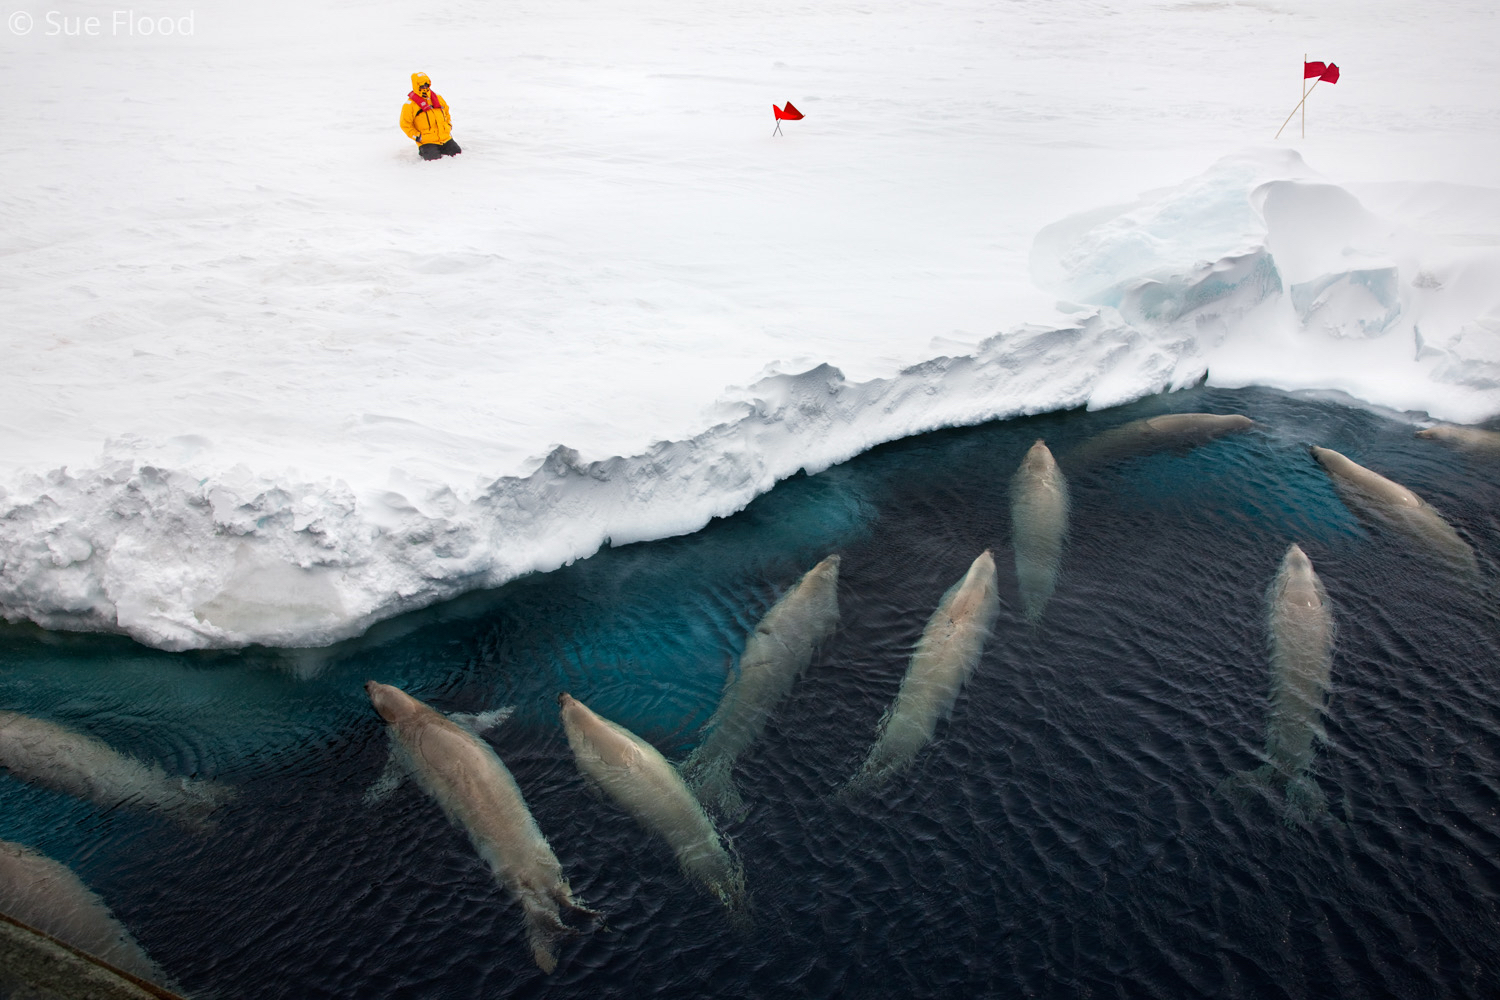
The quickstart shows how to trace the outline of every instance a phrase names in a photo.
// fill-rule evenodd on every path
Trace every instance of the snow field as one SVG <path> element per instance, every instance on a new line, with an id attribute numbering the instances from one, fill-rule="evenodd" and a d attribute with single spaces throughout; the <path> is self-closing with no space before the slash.
<path id="1" fill-rule="evenodd" d="M 35 137 L 0 151 L 5 363 L 0 380 L 0 610 L 50 627 L 119 630 L 158 647 L 325 644 L 398 612 L 585 556 L 600 546 L 694 530 L 800 469 L 820 469 L 882 441 L 936 427 L 1067 406 L 1104 406 L 1191 381 L 1339 389 L 1371 403 L 1469 422 L 1499 412 L 1500 55 L 1489 5 L 1324 4 L 895 3 L 862 5 L 456 4 L 418 15 L 400 4 L 172 4 L 142 13 L 194 17 L 191 38 L 0 36 Z M 462 158 L 423 164 L 395 124 L 410 72 L 420 68 L 452 103 Z M 1308 138 L 1267 142 L 1294 101 L 1302 52 L 1345 71 L 1309 101 Z M 791 98 L 808 116 L 773 141 L 770 104 Z M 82 3 L 65 13 L 109 18 L 108 4 Z"/>

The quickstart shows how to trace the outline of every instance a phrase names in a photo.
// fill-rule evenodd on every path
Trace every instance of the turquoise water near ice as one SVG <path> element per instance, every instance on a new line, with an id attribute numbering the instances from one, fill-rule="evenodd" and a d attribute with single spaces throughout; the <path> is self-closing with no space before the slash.
<path id="1" fill-rule="evenodd" d="M 1065 412 L 929 434 L 884 446 L 822 474 L 787 481 L 740 513 L 687 537 L 606 550 L 580 563 L 383 624 L 360 639 L 323 650 L 165 654 L 111 637 L 0 629 L 0 706 L 72 725 L 174 773 L 207 775 L 238 789 L 208 835 L 126 808 L 108 811 L 0 773 L 0 838 L 23 842 L 75 868 L 188 992 L 220 997 L 777 996 L 1478 996 L 1500 991 L 1500 695 L 1500 624 L 1493 610 L 1500 466 L 1413 436 L 1411 425 L 1341 405 L 1261 390 L 1195 389 L 1100 413 Z M 751 813 L 726 829 L 746 867 L 755 924 L 738 930 L 676 870 L 670 851 L 584 787 L 557 721 L 555 695 L 565 689 L 678 760 L 692 747 L 750 630 L 785 588 L 828 552 L 841 553 L 841 625 L 735 774 Z M 387 743 L 361 686 L 371 678 L 398 685 L 446 712 L 517 706 L 491 737 L 582 898 L 607 913 L 606 927 L 568 943 L 551 978 L 530 963 L 519 914 L 458 830 L 410 783 L 379 807 L 361 799 L 384 765 Z M 1291 825 L 1274 795 L 1230 802 L 1214 792 L 1225 776 L 1260 764 L 1268 702 L 1265 590 L 1291 541 L 1306 549 L 1329 592 L 1338 629 L 1326 730 L 1313 775 L 1331 806 L 1327 818 Z M 905 776 L 872 798 L 844 802 L 835 794 L 862 761 L 936 601 L 984 547 L 995 549 L 1004 606 L 994 636 L 951 718 Z M 1058 589 L 1039 628 L 1024 624 L 1011 565 L 1008 482 L 1028 446 L 1042 436 L 1060 459 L 1094 434 L 1132 418 L 1191 410 L 1247 413 L 1257 428 L 1212 442 L 1071 472 L 1073 522 Z M 1306 447 L 1330 446 L 1412 488 L 1439 508 L 1481 554 L 1482 582 L 1457 580 L 1412 544 L 1348 510 Z"/>

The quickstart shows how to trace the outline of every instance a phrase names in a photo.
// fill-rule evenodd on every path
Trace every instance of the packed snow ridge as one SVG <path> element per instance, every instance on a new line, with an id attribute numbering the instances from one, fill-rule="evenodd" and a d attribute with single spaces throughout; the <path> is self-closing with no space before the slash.
<path id="1" fill-rule="evenodd" d="M 1066 326 L 1022 325 L 979 342 L 970 352 L 931 358 L 887 378 L 850 380 L 830 361 L 799 373 L 778 373 L 722 397 L 697 432 L 637 454 L 587 462 L 569 447 L 557 447 L 529 474 L 502 475 L 478 489 L 408 476 L 402 490 L 353 488 L 341 481 L 286 481 L 241 467 L 203 475 L 189 461 L 171 468 L 122 454 L 85 469 L 25 475 L 0 485 L 0 605 L 6 618 L 55 628 L 118 631 L 165 650 L 265 644 L 312 647 L 356 635 L 381 619 L 585 557 L 601 547 L 682 534 L 735 511 L 798 470 L 817 472 L 883 442 L 939 428 L 1079 406 L 1100 408 L 1197 382 L 1341 390 L 1366 402 L 1461 423 L 1500 414 L 1500 249 L 1493 234 L 1454 230 L 1495 211 L 1496 192 L 1448 185 L 1384 185 L 1356 192 L 1319 178 L 1292 152 L 1268 149 L 1229 157 L 1196 178 L 1128 204 L 1074 216 L 1043 229 L 1032 246 L 1032 278 L 1076 318 Z"/>

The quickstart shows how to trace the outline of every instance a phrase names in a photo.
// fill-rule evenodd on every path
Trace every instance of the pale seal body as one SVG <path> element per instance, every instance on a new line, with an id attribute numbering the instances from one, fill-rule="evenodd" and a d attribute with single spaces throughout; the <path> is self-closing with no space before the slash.
<path id="1" fill-rule="evenodd" d="M 1068 457 L 1079 466 L 1120 460 L 1127 457 L 1166 449 L 1195 447 L 1225 435 L 1246 430 L 1254 426 L 1252 419 L 1240 414 L 1174 413 L 1133 421 L 1103 432 L 1086 442 Z"/>
<path id="2" fill-rule="evenodd" d="M 1270 713 L 1267 724 L 1265 756 L 1268 763 L 1255 771 L 1240 773 L 1224 784 L 1227 790 L 1246 783 L 1285 791 L 1288 821 L 1306 819 L 1323 811 L 1324 796 L 1310 773 L 1318 742 L 1324 738 L 1323 720 L 1330 681 L 1335 628 L 1326 591 L 1303 550 L 1294 543 L 1288 549 L 1267 594 L 1267 612 L 1271 668 Z"/>
<path id="3" fill-rule="evenodd" d="M 209 781 L 169 775 L 158 766 L 146 764 L 113 749 L 99 739 L 48 721 L 8 711 L 0 711 L 0 766 L 19 778 L 85 799 L 107 808 L 122 807 L 156 809 L 189 826 L 205 826 L 209 814 L 232 794 L 230 790 Z"/>
<path id="4" fill-rule="evenodd" d="M 104 902 L 67 867 L 22 845 L 0 840 L 0 912 L 148 982 L 166 982 L 166 976 L 123 925 L 114 916 Z"/>
<path id="5" fill-rule="evenodd" d="M 1025 617 L 1032 624 L 1038 623 L 1055 589 L 1068 525 L 1069 497 L 1066 479 L 1044 442 L 1039 439 L 1028 451 L 1011 483 L 1012 536 L 1021 602 Z"/>
<path id="6" fill-rule="evenodd" d="M 1332 449 L 1312 446 L 1310 450 L 1316 461 L 1326 470 L 1345 502 L 1356 509 L 1394 527 L 1417 541 L 1467 575 L 1478 576 L 1477 560 L 1472 549 L 1433 507 L 1409 489 L 1358 464 Z"/>
<path id="7" fill-rule="evenodd" d="M 566 692 L 558 696 L 561 718 L 579 769 L 593 785 L 627 811 L 644 828 L 662 837 L 674 852 L 683 872 L 704 886 L 730 910 L 738 909 L 743 900 L 744 880 L 740 866 L 726 848 L 708 816 L 677 770 L 653 747 L 623 727 L 598 715 Z"/>
<path id="8" fill-rule="evenodd" d="M 563 912 L 598 916 L 575 902 L 558 860 L 538 828 L 513 777 L 490 746 L 474 734 L 397 688 L 371 681 L 365 687 L 376 710 L 387 723 L 397 761 L 457 826 L 464 830 L 499 882 L 522 904 L 530 947 L 537 965 L 549 974 L 556 966 L 555 942 L 561 936 L 575 932 L 562 921 Z"/>
<path id="9" fill-rule="evenodd" d="M 1321 721 L 1330 679 L 1334 633 L 1333 620 L 1324 587 L 1303 550 L 1296 544 L 1290 545 L 1269 591 L 1268 612 L 1272 670 L 1271 715 L 1267 733 L 1266 755 L 1288 778 L 1307 772 L 1315 752 L 1315 737 L 1322 737 Z"/>
<path id="10" fill-rule="evenodd" d="M 806 573 L 763 617 L 748 640 L 737 669 L 727 679 L 718 707 L 704 728 L 705 738 L 682 764 L 682 774 L 704 804 L 725 818 L 738 818 L 746 809 L 731 776 L 736 759 L 760 737 L 772 712 L 810 663 L 819 645 L 834 631 L 839 619 L 837 593 L 840 556 L 830 555 Z"/>
<path id="11" fill-rule="evenodd" d="M 881 721 L 878 738 L 860 770 L 845 789 L 853 794 L 873 787 L 909 764 L 934 735 L 938 720 L 950 715 L 961 688 L 976 666 L 999 609 L 996 567 L 991 552 L 986 550 L 973 563 L 962 580 L 945 594 L 919 640 L 894 703 Z"/>
<path id="12" fill-rule="evenodd" d="M 1465 426 L 1439 425 L 1416 432 L 1415 437 L 1441 441 L 1464 450 L 1492 456 L 1500 456 L 1500 432 Z"/>

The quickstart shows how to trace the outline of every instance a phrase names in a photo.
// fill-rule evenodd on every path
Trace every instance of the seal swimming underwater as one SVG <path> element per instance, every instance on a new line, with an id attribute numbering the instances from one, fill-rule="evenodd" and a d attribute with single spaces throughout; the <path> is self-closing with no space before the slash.
<path id="1" fill-rule="evenodd" d="M 1067 456 L 1069 466 L 1082 467 L 1120 460 L 1131 456 L 1172 448 L 1189 448 L 1198 446 L 1225 435 L 1246 430 L 1254 426 L 1252 419 L 1240 414 L 1174 413 L 1132 421 L 1105 431 L 1088 440 Z"/>
<path id="2" fill-rule="evenodd" d="M 1267 604 L 1271 667 L 1271 708 L 1266 730 L 1265 765 L 1253 771 L 1240 772 L 1219 787 L 1226 794 L 1245 784 L 1284 790 L 1289 824 L 1324 812 L 1324 796 L 1310 773 L 1318 740 L 1324 739 L 1323 720 L 1330 681 L 1334 635 L 1334 625 L 1326 591 L 1304 551 L 1295 543 L 1289 546 L 1268 592 Z"/>
<path id="3" fill-rule="evenodd" d="M 975 668 L 999 610 L 997 574 L 992 553 L 987 549 L 974 560 L 964 577 L 945 593 L 919 640 L 895 701 L 881 721 L 877 739 L 861 769 L 844 788 L 847 795 L 870 790 L 909 764 L 934 735 L 938 719 L 950 715 L 961 688 Z"/>
<path id="4" fill-rule="evenodd" d="M 1474 551 L 1433 507 L 1406 487 L 1384 477 L 1331 449 L 1311 445 L 1310 453 L 1329 475 L 1343 500 L 1358 512 L 1369 515 L 1414 539 L 1468 577 L 1478 578 L 1478 566 Z"/>
<path id="5" fill-rule="evenodd" d="M 1463 450 L 1491 456 L 1500 455 L 1500 432 L 1461 425 L 1438 425 L 1433 427 L 1417 431 L 1414 436 L 1422 439 L 1437 440 L 1454 446 Z"/>
<path id="6" fill-rule="evenodd" d="M 743 902 L 744 876 L 738 861 L 726 849 L 715 827 L 676 769 L 656 749 L 625 728 L 598 715 L 565 691 L 558 696 L 561 718 L 579 770 L 596 787 L 632 815 L 640 825 L 663 838 L 673 850 L 684 873 L 707 888 L 728 910 L 737 911 Z"/>
<path id="7" fill-rule="evenodd" d="M 1068 523 L 1069 497 L 1066 479 L 1043 440 L 1038 439 L 1028 451 L 1011 482 L 1012 545 L 1015 551 L 1015 565 L 1024 615 L 1031 624 L 1038 624 L 1055 589 Z"/>
<path id="8" fill-rule="evenodd" d="M 166 976 L 98 895 L 91 890 L 68 867 L 22 845 L 0 840 L 0 912 L 129 974 L 152 983 L 166 983 Z"/>
<path id="9" fill-rule="evenodd" d="M 207 780 L 168 775 L 163 769 L 118 752 L 100 740 L 49 721 L 10 711 L 0 711 L 0 766 L 18 778 L 86 799 L 106 808 L 146 808 L 159 811 L 191 828 L 207 828 L 209 814 L 234 795 L 232 790 Z"/>
<path id="10" fill-rule="evenodd" d="M 732 771 L 737 758 L 761 736 L 770 714 L 809 665 L 819 645 L 834 631 L 839 617 L 837 592 L 840 556 L 830 555 L 807 572 L 763 617 L 748 640 L 736 671 L 729 674 L 717 709 L 704 728 L 706 736 L 680 767 L 685 779 L 704 804 L 726 820 L 740 817 L 746 808 L 733 782 Z"/>
<path id="11" fill-rule="evenodd" d="M 578 932 L 563 922 L 564 913 L 596 918 L 600 915 L 575 901 L 555 854 L 537 826 L 511 774 L 490 746 L 477 736 L 400 689 L 371 680 L 364 686 L 374 708 L 385 722 L 392 742 L 392 764 L 415 777 L 418 784 L 468 836 L 497 878 L 523 907 L 528 940 L 536 964 L 548 974 L 557 966 L 556 939 Z M 369 799 L 379 797 L 395 787 L 390 767 Z"/>

